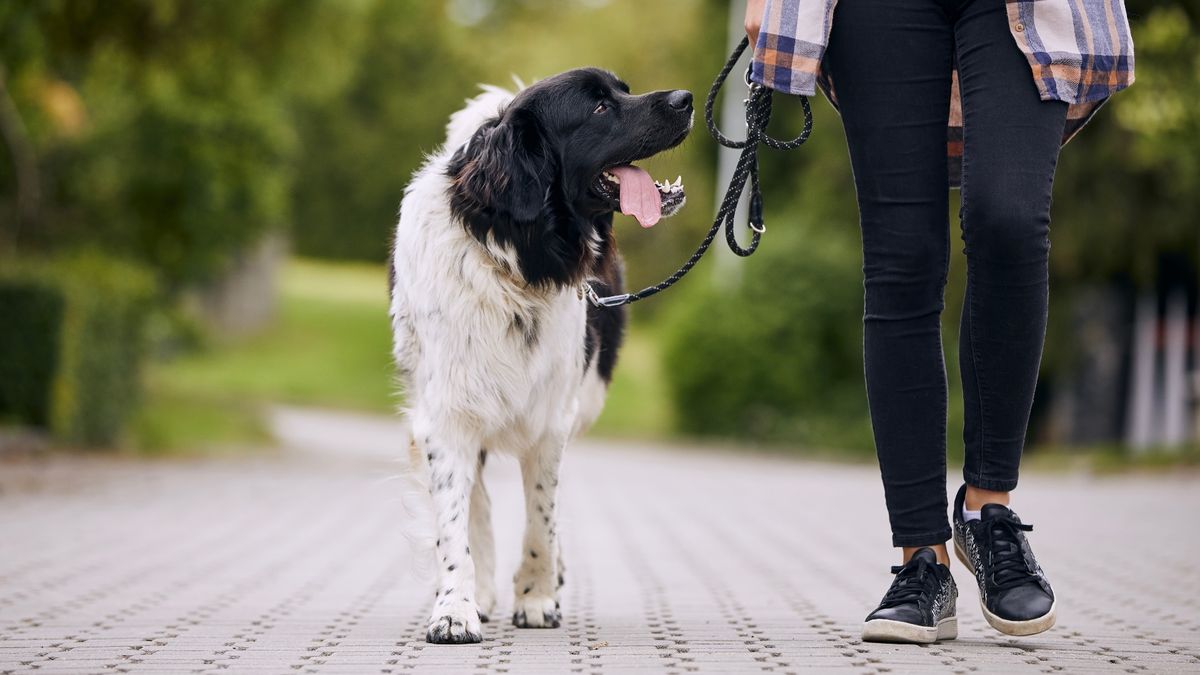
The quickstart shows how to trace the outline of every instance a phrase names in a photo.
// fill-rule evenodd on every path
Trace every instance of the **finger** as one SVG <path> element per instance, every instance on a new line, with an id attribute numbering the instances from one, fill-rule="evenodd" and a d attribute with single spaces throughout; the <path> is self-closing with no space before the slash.
<path id="1" fill-rule="evenodd" d="M 757 24 L 747 23 L 745 26 L 745 30 L 751 46 L 755 45 L 757 43 L 757 39 L 761 26 Z"/>

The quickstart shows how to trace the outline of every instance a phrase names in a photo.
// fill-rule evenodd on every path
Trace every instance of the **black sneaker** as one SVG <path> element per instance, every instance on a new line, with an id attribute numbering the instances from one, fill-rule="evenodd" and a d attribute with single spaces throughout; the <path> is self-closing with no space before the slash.
<path id="1" fill-rule="evenodd" d="M 1032 635 L 1046 631 L 1055 624 L 1055 596 L 1047 578 L 1038 564 L 1024 533 L 1032 530 L 1032 526 L 1021 522 L 1015 513 L 1004 505 L 988 504 L 981 509 L 981 519 L 964 522 L 962 515 L 966 486 L 962 486 L 955 500 L 953 519 L 954 543 L 957 556 L 975 576 L 979 587 L 981 608 L 988 623 L 1002 633 L 1015 636 Z"/>
<path id="2" fill-rule="evenodd" d="M 891 568 L 895 578 L 880 604 L 866 619 L 863 627 L 862 640 L 872 642 L 928 643 L 957 637 L 956 601 L 957 589 L 950 571 L 946 566 L 938 563 L 934 551 L 928 547 L 917 550 L 906 565 Z"/>

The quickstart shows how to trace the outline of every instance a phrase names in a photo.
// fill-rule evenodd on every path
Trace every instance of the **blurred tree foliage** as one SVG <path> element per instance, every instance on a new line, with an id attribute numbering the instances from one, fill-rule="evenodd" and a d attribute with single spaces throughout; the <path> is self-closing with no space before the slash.
<path id="1" fill-rule="evenodd" d="M 300 146 L 296 185 L 292 195 L 295 250 L 304 256 L 384 261 L 405 183 L 427 154 L 442 142 L 448 116 L 473 94 L 484 54 L 471 54 L 477 45 L 462 28 L 445 19 L 443 4 L 426 0 L 386 0 L 374 3 L 364 18 L 364 26 L 354 45 L 340 45 L 341 57 L 353 64 L 351 75 L 338 96 L 302 106 L 298 118 Z"/>
<path id="2" fill-rule="evenodd" d="M 19 189 L 11 162 L 0 162 L 0 208 L 4 208 L 3 238 L 28 250 L 93 244 L 147 262 L 171 289 L 218 273 L 228 256 L 255 240 L 266 228 L 287 224 L 298 145 L 294 107 L 323 100 L 340 90 L 351 69 L 369 3 L 310 0 L 216 0 L 209 2 L 150 2 L 143 0 L 17 0 L 0 4 L 0 51 L 8 96 L 25 127 L 5 135 L 34 149 L 40 185 L 40 206 L 21 221 L 12 217 Z"/>
<path id="3" fill-rule="evenodd" d="M 1166 284 L 1194 284 L 1200 264 L 1200 127 L 1200 1 L 1127 0 L 1136 51 L 1136 84 L 1112 98 L 1062 153 L 1056 177 L 1051 243 L 1051 313 L 1043 365 L 1043 380 L 1070 377 L 1080 357 L 1073 306 L 1080 294 L 1099 288 L 1114 291 L 1122 298 Z"/>
<path id="4" fill-rule="evenodd" d="M 1126 279 L 1139 286 L 1153 285 L 1164 256 L 1184 256 L 1197 268 L 1200 251 L 1200 121 L 1200 1 L 1167 2 L 1144 0 L 1127 1 L 1136 49 L 1136 84 L 1113 98 L 1064 150 L 1056 179 L 1052 265 L 1054 278 L 1068 284 Z"/>
<path id="5" fill-rule="evenodd" d="M 528 81 L 583 64 L 612 68 L 639 90 L 686 87 L 702 96 L 723 58 L 728 3 L 722 0 L 573 0 L 552 3 L 546 0 L 213 0 L 206 2 L 153 2 L 145 0 L 17 0 L 0 4 L 0 79 L 24 126 L 4 134 L 8 158 L 17 159 L 23 143 L 33 152 L 41 198 L 24 219 L 18 218 L 18 162 L 0 161 L 0 241 L 40 248 L 93 242 L 151 263 L 172 286 L 207 277 L 266 228 L 294 224 L 298 250 L 315 255 L 382 260 L 403 185 L 424 154 L 436 148 L 446 118 L 481 81 L 504 83 L 514 74 Z M 1058 279 L 1149 278 L 1162 251 L 1194 250 L 1195 222 L 1184 216 L 1200 208 L 1200 115 L 1200 1 L 1130 0 L 1138 52 L 1139 85 L 1120 95 L 1066 151 L 1059 174 L 1054 270 Z M 619 225 L 634 284 L 652 280 L 671 268 L 709 221 L 715 145 L 701 132 L 680 149 L 647 163 L 653 174 L 686 176 L 692 206 L 649 234 Z M 795 158 L 767 158 L 772 219 L 786 222 L 829 203 L 846 216 L 848 179 L 831 192 L 795 187 L 797 183 L 829 180 L 825 173 L 846 172 L 841 146 L 803 151 L 814 172 L 797 171 Z M 837 121 L 826 119 L 816 135 L 836 135 Z"/>

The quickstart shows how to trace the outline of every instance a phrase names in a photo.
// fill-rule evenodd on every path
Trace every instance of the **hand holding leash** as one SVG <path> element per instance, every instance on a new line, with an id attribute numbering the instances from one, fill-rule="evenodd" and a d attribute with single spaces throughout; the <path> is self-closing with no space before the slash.
<path id="1" fill-rule="evenodd" d="M 599 307 L 619 307 L 654 295 L 672 286 L 690 271 L 707 251 L 720 229 L 724 226 L 727 245 L 737 256 L 748 257 L 756 251 L 765 228 L 757 152 L 760 144 L 779 150 L 793 150 L 808 140 L 812 129 L 812 114 L 808 97 L 800 96 L 805 118 L 803 130 L 796 138 L 784 141 L 773 138 L 766 131 L 772 112 L 772 89 L 750 82 L 748 69 L 745 77 L 750 93 L 745 101 L 747 136 L 745 141 L 734 141 L 723 134 L 714 121 L 715 102 L 723 85 L 749 44 L 748 38 L 743 38 L 734 51 L 714 82 L 705 103 L 705 121 L 710 134 L 721 146 L 741 150 L 734 172 L 713 224 L 695 252 L 676 272 L 659 283 L 637 292 L 600 297 L 588 283 L 584 281 L 582 290 L 593 305 Z M 744 248 L 737 242 L 734 222 L 738 203 L 748 183 L 750 188 L 749 225 L 752 233 L 749 245 Z"/>

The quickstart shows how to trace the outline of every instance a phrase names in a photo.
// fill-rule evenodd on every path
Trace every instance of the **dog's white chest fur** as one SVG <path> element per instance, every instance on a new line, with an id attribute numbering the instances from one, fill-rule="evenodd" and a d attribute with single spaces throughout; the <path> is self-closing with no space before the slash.
<path id="1" fill-rule="evenodd" d="M 471 424 L 483 438 L 485 448 L 520 454 L 549 427 L 574 427 L 579 389 L 583 383 L 584 335 L 587 309 L 576 292 L 561 290 L 533 295 L 496 263 L 468 233 L 445 212 L 444 199 L 426 200 L 423 191 L 444 191 L 446 180 L 433 160 L 406 200 L 398 232 L 395 260 L 396 280 L 392 303 L 396 362 L 404 373 L 411 416 L 451 417 L 459 424 Z"/>

